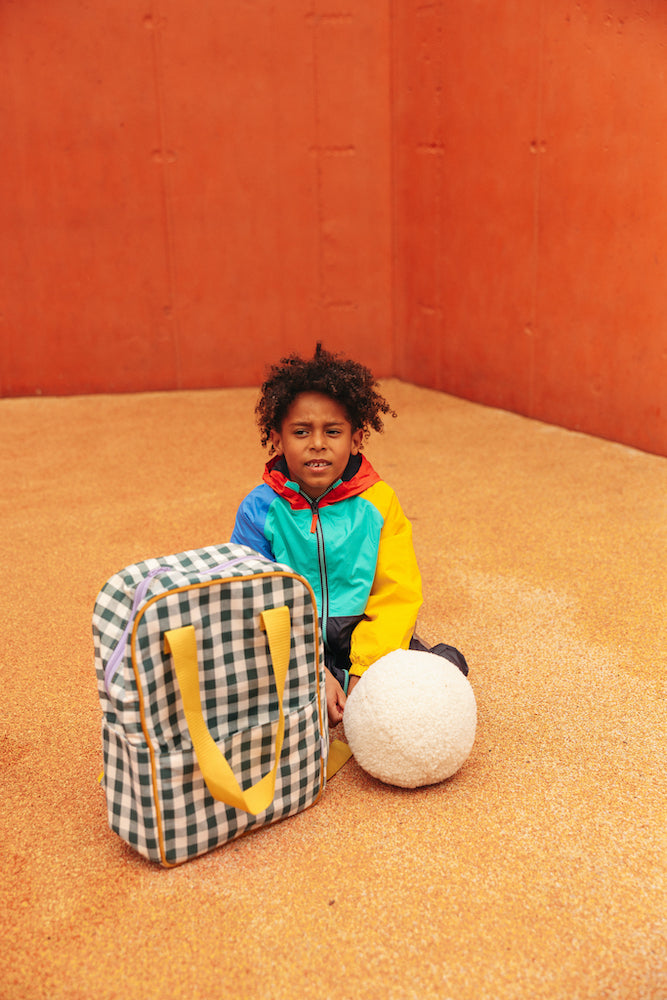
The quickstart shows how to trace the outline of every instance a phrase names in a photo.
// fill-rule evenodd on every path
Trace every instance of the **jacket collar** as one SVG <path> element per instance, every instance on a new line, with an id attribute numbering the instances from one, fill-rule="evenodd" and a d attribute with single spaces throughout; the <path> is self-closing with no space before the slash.
<path id="1" fill-rule="evenodd" d="M 317 507 L 326 506 L 347 498 L 358 495 L 380 480 L 379 476 L 365 456 L 361 453 L 351 456 L 339 481 L 317 503 Z M 276 493 L 288 501 L 293 509 L 311 508 L 315 504 L 308 496 L 300 491 L 298 485 L 289 479 L 289 473 L 284 456 L 276 456 L 266 464 L 263 479 Z"/>

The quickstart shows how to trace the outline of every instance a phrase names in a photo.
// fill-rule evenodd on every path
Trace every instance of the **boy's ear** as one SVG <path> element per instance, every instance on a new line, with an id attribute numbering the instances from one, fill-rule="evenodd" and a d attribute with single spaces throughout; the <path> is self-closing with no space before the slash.
<path id="1" fill-rule="evenodd" d="M 282 455 L 283 451 L 281 436 L 277 431 L 271 429 L 270 434 L 270 439 L 272 446 L 273 452 L 278 455 Z"/>
<path id="2" fill-rule="evenodd" d="M 363 432 L 360 428 L 352 433 L 351 442 L 351 448 L 350 450 L 352 455 L 358 454 L 361 449 L 363 440 Z"/>

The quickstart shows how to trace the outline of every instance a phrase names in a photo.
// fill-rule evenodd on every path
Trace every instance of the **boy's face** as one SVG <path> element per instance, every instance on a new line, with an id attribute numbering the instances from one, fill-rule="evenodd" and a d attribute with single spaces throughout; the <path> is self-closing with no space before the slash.
<path id="1" fill-rule="evenodd" d="M 271 440 L 277 454 L 285 456 L 290 476 L 311 499 L 317 499 L 341 476 L 351 455 L 358 454 L 362 441 L 362 430 L 353 430 L 345 410 L 339 403 L 327 396 L 317 392 L 305 392 L 296 397 L 285 417 L 280 431 L 271 431 Z"/>

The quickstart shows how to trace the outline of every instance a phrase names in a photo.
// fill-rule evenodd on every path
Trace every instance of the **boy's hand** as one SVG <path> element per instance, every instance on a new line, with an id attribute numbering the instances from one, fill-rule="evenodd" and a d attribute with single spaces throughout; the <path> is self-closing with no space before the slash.
<path id="1" fill-rule="evenodd" d="M 326 667 L 325 670 L 326 692 L 328 719 L 329 727 L 333 728 L 342 721 L 346 697 L 341 685 Z"/>

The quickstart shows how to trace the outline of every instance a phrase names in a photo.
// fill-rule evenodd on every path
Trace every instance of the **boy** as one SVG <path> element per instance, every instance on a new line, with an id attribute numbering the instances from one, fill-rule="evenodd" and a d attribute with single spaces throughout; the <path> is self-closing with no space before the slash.
<path id="1" fill-rule="evenodd" d="M 293 569 L 308 580 L 316 596 L 325 654 L 327 706 L 330 726 L 341 722 L 346 698 L 365 670 L 377 659 L 398 647 L 427 649 L 413 634 L 422 599 L 421 580 L 413 548 L 411 527 L 392 489 L 380 478 L 361 451 L 370 430 L 383 431 L 382 414 L 395 415 L 379 392 L 370 370 L 358 363 L 329 353 L 318 343 L 313 359 L 290 355 L 271 367 L 255 411 L 263 445 L 270 443 L 270 457 L 262 482 L 241 503 L 231 539 Z M 464 657 L 453 648 L 442 645 L 433 650 L 449 657 L 467 674 Z"/>

